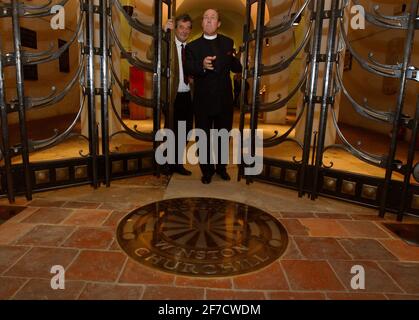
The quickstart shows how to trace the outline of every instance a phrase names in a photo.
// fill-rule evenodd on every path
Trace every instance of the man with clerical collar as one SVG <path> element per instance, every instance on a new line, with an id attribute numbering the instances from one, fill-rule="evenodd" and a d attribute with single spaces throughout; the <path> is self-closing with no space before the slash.
<path id="1" fill-rule="evenodd" d="M 193 76 L 194 80 L 194 92 L 193 101 L 195 120 L 195 127 L 205 131 L 207 139 L 207 161 L 201 162 L 200 166 L 202 173 L 201 181 L 205 184 L 210 184 L 212 177 L 216 172 L 223 180 L 230 180 L 230 177 L 226 170 L 226 163 L 222 163 L 221 154 L 222 145 L 218 142 L 218 153 L 213 147 L 210 138 L 210 129 L 220 129 L 231 130 L 233 121 L 233 93 L 230 72 L 239 73 L 243 70 L 240 62 L 234 55 L 234 43 L 232 39 L 217 32 L 221 24 L 221 21 L 217 9 L 209 9 L 204 12 L 202 22 L 203 35 L 186 46 L 186 62 L 184 66 L 187 74 Z M 211 161 L 211 151 L 218 154 L 216 161 Z"/>

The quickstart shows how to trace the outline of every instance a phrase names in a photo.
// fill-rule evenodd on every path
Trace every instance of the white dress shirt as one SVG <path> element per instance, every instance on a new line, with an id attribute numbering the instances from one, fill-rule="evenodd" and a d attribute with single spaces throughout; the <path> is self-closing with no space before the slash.
<path id="1" fill-rule="evenodd" d="M 184 78 L 183 68 L 182 55 L 181 51 L 182 49 L 182 43 L 185 47 L 187 42 L 183 43 L 176 38 L 175 40 L 177 49 L 179 66 L 179 83 L 178 92 L 189 92 L 190 90 L 190 86 L 186 84 L 185 85 Z"/>

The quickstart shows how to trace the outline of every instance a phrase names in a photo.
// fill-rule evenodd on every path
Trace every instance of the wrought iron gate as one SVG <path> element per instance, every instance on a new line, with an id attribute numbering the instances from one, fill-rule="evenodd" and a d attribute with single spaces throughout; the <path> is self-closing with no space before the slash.
<path id="1" fill-rule="evenodd" d="M 0 5 L 0 19 L 10 19 L 13 26 L 12 30 L 13 52 L 3 52 L 0 38 L 0 96 L 1 118 L 1 184 L 0 195 L 7 196 L 10 202 L 14 202 L 16 195 L 25 194 L 27 199 L 31 199 L 33 192 L 78 185 L 89 184 L 96 188 L 102 183 L 109 187 L 111 180 L 131 176 L 158 173 L 158 168 L 154 162 L 154 151 L 157 145 L 153 140 L 154 134 L 160 127 L 160 115 L 163 98 L 160 93 L 162 77 L 167 77 L 167 73 L 162 71 L 162 41 L 167 41 L 163 36 L 161 28 L 164 4 L 171 15 L 172 0 L 154 1 L 154 22 L 151 26 L 145 24 L 132 15 L 130 8 L 124 7 L 119 0 L 101 0 L 97 2 L 80 0 L 77 27 L 70 40 L 63 46 L 54 51 L 53 47 L 41 52 L 31 52 L 23 50 L 21 40 L 21 24 L 22 20 L 53 16 L 51 1 L 43 5 L 29 5 L 17 0 L 12 0 L 10 4 L 4 3 Z M 38 65 L 57 60 L 72 45 L 77 45 L 77 39 L 79 43 L 79 64 L 70 82 L 59 92 L 53 87 L 52 93 L 45 97 L 29 97 L 26 92 L 27 84 L 24 80 L 23 67 L 33 65 Z M 79 83 L 82 99 L 75 118 L 62 133 L 57 130 L 50 139 L 35 140 L 28 136 L 27 113 L 32 110 L 39 113 L 45 106 L 54 106 L 65 98 L 71 89 L 77 88 Z M 157 50 L 154 59 L 151 63 L 142 61 L 123 47 L 116 31 L 113 14 L 122 15 L 133 29 L 156 40 Z M 125 59 L 133 66 L 153 75 L 153 98 L 147 98 L 136 95 L 125 88 L 114 67 L 113 56 Z M 136 104 L 153 110 L 153 128 L 147 132 L 125 124 L 115 105 L 115 90 L 121 90 L 125 98 Z M 88 149 L 87 155 L 81 149 L 79 157 L 46 161 L 31 161 L 30 156 L 33 152 L 51 148 L 67 140 L 81 138 L 87 141 Z M 151 146 L 146 150 L 122 153 L 110 149 L 112 138 L 121 133 L 127 134 L 139 141 L 147 141 Z M 16 98 L 8 98 L 6 87 L 11 85 L 4 76 L 6 68 L 15 68 L 16 82 Z M 17 112 L 20 137 L 18 143 L 11 143 L 10 128 L 7 116 Z M 88 135 L 83 135 L 75 131 L 76 124 L 80 121 L 83 111 L 88 114 Z M 110 134 L 109 127 L 109 119 L 112 114 L 116 117 L 123 130 Z M 95 35 L 95 17 L 99 17 L 100 30 L 99 35 Z M 96 112 L 95 101 L 100 98 L 100 114 Z M 65 9 L 69 4 L 68 0 L 64 0 L 59 3 Z M 100 57 L 100 64 L 95 66 L 95 57 Z M 14 163 L 14 159 L 21 157 L 21 163 Z M 94 80 L 100 80 L 100 86 L 96 85 Z M 100 46 L 94 46 L 97 39 Z M 99 69 L 101 74 L 94 74 Z"/>
<path id="2" fill-rule="evenodd" d="M 419 106 L 419 95 L 417 101 L 416 112 L 411 118 L 403 113 L 407 81 L 419 81 L 419 69 L 411 64 L 411 58 L 415 31 L 419 28 L 418 1 L 412 0 L 409 11 L 399 16 L 385 16 L 379 12 L 378 6 L 374 7 L 375 13 L 365 13 L 366 20 L 373 25 L 389 29 L 400 29 L 405 31 L 405 39 L 402 62 L 396 65 L 388 65 L 378 62 L 370 55 L 367 60 L 360 56 L 351 46 L 345 30 L 346 12 L 350 5 L 360 5 L 359 1 L 337 0 L 330 0 L 330 9 L 325 7 L 327 0 L 308 0 L 282 23 L 272 26 L 265 26 L 265 8 L 266 0 L 248 0 L 244 33 L 244 65 L 242 85 L 240 129 L 249 126 L 253 131 L 258 128 L 258 113 L 263 112 L 270 112 L 284 108 L 301 87 L 304 99 L 303 105 L 290 129 L 283 134 L 264 139 L 264 150 L 293 140 L 302 150 L 302 160 L 286 161 L 265 157 L 263 173 L 255 179 L 297 189 L 300 197 L 307 195 L 313 200 L 322 195 L 378 208 L 382 218 L 387 211 L 397 213 L 400 221 L 405 213 L 419 214 L 419 186 L 411 182 L 412 177 L 418 181 L 418 164 L 414 165 L 415 147 L 418 128 Z M 393 133 L 399 132 L 401 126 L 412 132 L 407 159 L 404 163 L 396 158 L 398 143 L 396 134 L 392 135 L 388 153 L 381 155 L 370 154 L 349 143 L 339 127 L 335 110 L 335 98 L 340 91 L 347 97 L 358 114 L 373 120 L 391 125 Z M 343 60 L 342 49 L 346 46 L 356 61 L 367 71 L 380 76 L 399 79 L 399 87 L 397 95 L 397 103 L 393 111 L 383 112 L 367 105 L 358 103 L 345 88 L 339 71 Z M 290 90 L 289 96 L 268 103 L 262 102 L 259 93 L 262 76 L 279 73 L 289 67 L 291 63 L 305 47 L 307 67 L 295 89 Z M 293 28 L 293 23 L 304 15 L 309 19 L 303 42 L 290 57 L 272 65 L 262 65 L 262 59 L 265 38 L 277 36 Z M 324 152 L 332 148 L 342 148 L 364 162 L 385 169 L 385 178 L 379 178 L 333 169 L 333 163 L 329 165 L 324 164 Z M 332 114 L 332 120 L 341 143 L 325 147 L 325 139 L 328 114 Z M 293 129 L 305 119 L 304 141 L 297 141 L 291 134 Z M 251 104 L 244 104 L 245 83 L 246 79 L 251 79 L 253 86 Z M 250 30 L 252 6 L 257 6 L 257 20 L 254 30 Z M 249 46 L 254 42 L 254 66 L 249 66 Z M 403 182 L 392 180 L 393 171 L 403 174 Z M 244 176 L 243 166 L 239 166 L 239 179 L 245 177 L 248 183 L 252 181 L 252 177 Z M 314 129 L 314 112 L 319 109 L 319 127 Z M 325 20 L 328 20 L 327 37 L 322 36 Z M 323 77 L 318 76 L 321 66 L 324 71 Z M 251 152 L 255 156 L 255 147 L 253 143 Z M 250 122 L 245 120 L 250 113 Z"/>
<path id="3" fill-rule="evenodd" d="M 244 68 L 242 78 L 240 130 L 248 124 L 254 135 L 258 125 L 258 113 L 283 109 L 299 90 L 303 91 L 304 102 L 293 125 L 282 135 L 276 135 L 264 140 L 264 148 L 271 148 L 293 140 L 301 149 L 302 160 L 286 161 L 264 157 L 264 172 L 255 179 L 297 189 L 299 196 L 309 195 L 314 201 L 320 194 L 378 208 L 382 217 L 388 211 L 397 213 L 400 220 L 405 213 L 419 214 L 419 187 L 411 181 L 411 177 L 419 181 L 419 167 L 414 161 L 419 114 L 419 98 L 414 116 L 407 116 L 403 113 L 407 82 L 419 81 L 419 69 L 411 64 L 411 58 L 414 34 L 419 27 L 418 16 L 418 0 L 412 0 L 409 11 L 401 16 L 384 16 L 377 11 L 365 15 L 369 23 L 388 29 L 400 29 L 406 31 L 402 64 L 388 65 L 376 61 L 371 57 L 364 59 L 350 46 L 345 29 L 345 11 L 350 4 L 359 4 L 358 1 L 331 0 L 331 8 L 325 8 L 326 0 L 306 0 L 293 16 L 289 15 L 287 20 L 277 25 L 265 26 L 265 0 L 247 0 L 246 21 L 244 28 Z M 13 50 L 5 53 L 0 43 L 1 158 L 1 176 L 0 193 L 13 202 L 16 195 L 23 194 L 30 200 L 33 192 L 91 183 L 96 189 L 102 182 L 108 186 L 113 179 L 160 172 L 154 161 L 155 142 L 152 137 L 160 127 L 162 108 L 172 110 L 165 102 L 171 100 L 161 96 L 162 80 L 170 77 L 170 68 L 165 68 L 162 60 L 163 42 L 167 43 L 167 54 L 171 49 L 170 40 L 161 30 L 163 8 L 167 8 L 169 18 L 174 11 L 175 1 L 154 1 L 154 23 L 148 26 L 139 20 L 117 0 L 100 0 L 96 6 L 93 1 L 80 0 L 79 19 L 76 30 L 68 43 L 55 51 L 31 52 L 21 49 L 21 20 L 52 16 L 50 4 L 31 6 L 15 0 L 0 6 L 0 19 L 11 19 Z M 348 98 L 357 113 L 367 118 L 391 125 L 395 133 L 402 127 L 413 132 L 406 162 L 396 159 L 397 137 L 393 134 L 387 155 L 373 155 L 350 144 L 339 128 L 335 111 L 335 98 L 339 92 Z M 342 49 L 346 46 L 363 69 L 375 74 L 399 80 L 398 99 L 394 110 L 383 112 L 354 100 L 344 85 L 339 70 L 342 63 Z M 24 66 L 39 65 L 58 59 L 78 39 L 80 49 L 79 64 L 73 77 L 60 93 L 55 90 L 47 97 L 31 97 L 27 95 L 23 72 Z M 48 106 L 53 106 L 64 99 L 70 90 L 79 87 L 83 97 L 76 116 L 66 129 L 47 139 L 35 140 L 28 136 L 26 113 Z M 261 101 L 259 94 L 262 77 L 278 73 L 288 68 L 302 51 L 306 52 L 307 65 L 298 82 L 287 97 L 270 102 Z M 302 42 L 289 57 L 272 65 L 262 65 L 264 39 L 282 34 L 293 28 L 293 24 L 304 15 L 310 20 Z M 133 29 L 155 40 L 156 55 L 151 63 L 143 61 L 124 48 L 116 32 L 114 14 L 121 14 Z M 125 88 L 115 69 L 112 57 L 119 55 L 134 66 L 153 75 L 153 98 L 139 97 Z M 324 164 L 324 152 L 335 147 L 344 149 L 363 161 L 385 169 L 385 178 L 379 178 L 338 170 Z M 131 102 L 153 110 L 153 129 L 145 132 L 125 124 L 115 105 L 115 93 L 118 89 Z M 32 161 L 29 156 L 36 151 L 51 148 L 77 136 L 87 141 L 87 155 L 80 151 L 80 157 L 46 161 Z M 121 153 L 111 150 L 112 139 L 122 132 L 137 140 L 150 142 L 150 148 L 144 151 Z M 324 146 L 329 113 L 341 141 L 340 145 Z M 15 69 L 16 98 L 8 97 L 7 80 L 4 75 L 7 68 Z M 9 118 L 10 114 L 18 114 L 19 143 L 11 143 Z M 88 116 L 88 134 L 84 136 L 74 130 L 84 111 Z M 290 135 L 296 126 L 305 120 L 304 138 L 301 143 Z M 109 119 L 113 114 L 124 130 L 109 134 Z M 252 100 L 247 106 L 244 102 L 246 79 L 252 80 Z M 254 29 L 251 29 L 251 6 L 257 6 L 257 16 Z M 94 18 L 99 16 L 100 30 L 99 37 L 94 33 Z M 313 132 L 315 110 L 320 110 L 318 129 Z M 402 173 L 403 182 L 392 180 L 393 172 Z M 244 176 L 244 167 L 240 166 L 239 177 L 251 182 L 252 177 Z M 322 38 L 323 24 L 328 20 L 328 36 Z M 95 102 L 100 98 L 100 115 L 96 112 Z M 249 60 L 250 45 L 254 44 L 254 56 Z M 95 56 L 100 58 L 99 68 L 95 64 Z M 325 70 L 322 78 L 318 76 L 321 68 Z M 59 3 L 64 6 L 68 5 L 68 0 Z M 100 86 L 95 85 L 95 79 L 100 80 Z M 99 41 L 99 46 L 95 46 L 95 39 Z M 20 157 L 21 163 L 13 162 Z M 324 43 L 327 50 L 321 50 Z M 252 154 L 256 150 L 253 143 Z M 250 121 L 245 120 L 250 114 Z"/>

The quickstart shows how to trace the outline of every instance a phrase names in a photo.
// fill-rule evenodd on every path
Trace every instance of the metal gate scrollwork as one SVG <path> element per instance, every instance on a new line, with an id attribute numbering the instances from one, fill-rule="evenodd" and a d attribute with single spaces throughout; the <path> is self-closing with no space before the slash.
<path id="1" fill-rule="evenodd" d="M 294 123 L 284 134 L 280 135 L 276 132 L 274 136 L 264 139 L 264 148 L 275 147 L 287 141 L 295 142 L 302 151 L 302 159 L 298 160 L 294 157 L 292 162 L 265 157 L 263 173 L 255 179 L 297 189 L 300 197 L 307 195 L 313 200 L 322 195 L 340 199 L 377 208 L 381 217 L 387 212 L 396 212 L 400 221 L 405 213 L 419 215 L 419 187 L 411 181 L 412 176 L 418 182 L 418 164 L 414 165 L 415 147 L 418 128 L 419 106 L 419 96 L 417 102 L 416 113 L 412 118 L 403 112 L 407 81 L 419 81 L 419 69 L 411 64 L 411 59 L 415 32 L 418 28 L 418 0 L 411 1 L 410 10 L 399 16 L 387 16 L 380 13 L 378 5 L 374 6 L 374 13 L 365 12 L 366 22 L 387 29 L 400 29 L 405 31 L 403 54 L 403 61 L 395 65 L 386 65 L 375 60 L 372 52 L 366 60 L 351 46 L 345 26 L 346 18 L 345 11 L 350 9 L 350 5 L 361 5 L 359 1 L 339 0 L 330 0 L 330 9 L 326 8 L 326 0 L 306 0 L 294 15 L 289 14 L 286 20 L 275 26 L 265 26 L 264 16 L 265 0 L 248 0 L 244 40 L 245 56 L 242 86 L 243 92 L 246 79 L 252 79 L 253 87 L 251 104 L 245 106 L 243 93 L 241 98 L 240 130 L 246 127 L 245 115 L 250 113 L 250 121 L 248 125 L 254 132 L 258 127 L 258 113 L 275 111 L 285 107 L 288 102 L 300 89 L 304 90 L 304 101 Z M 378 155 L 369 153 L 350 143 L 339 127 L 335 107 L 335 98 L 338 93 L 342 93 L 349 101 L 357 113 L 363 117 L 391 125 L 393 132 L 398 132 L 401 126 L 412 132 L 407 158 L 404 162 L 396 157 L 396 151 L 398 146 L 397 135 L 393 133 L 387 154 Z M 372 74 L 399 79 L 396 107 L 390 111 L 381 111 L 369 105 L 366 98 L 363 104 L 356 101 L 345 87 L 340 73 L 345 46 L 361 67 Z M 303 48 L 306 48 L 306 67 L 302 74 L 297 86 L 289 91 L 289 96 L 269 103 L 261 102 L 259 95 L 261 77 L 278 73 L 288 68 Z M 302 42 L 290 57 L 270 66 L 262 65 L 263 42 L 265 38 L 279 35 L 293 28 L 294 22 L 305 14 L 310 18 Z M 333 169 L 333 163 L 324 164 L 324 153 L 331 148 L 338 148 L 346 151 L 364 162 L 385 169 L 384 179 Z M 329 113 L 340 143 L 324 146 Z M 298 123 L 305 120 L 304 138 L 302 142 L 296 140 L 291 134 Z M 250 31 L 250 7 L 253 5 L 257 6 L 257 18 L 255 31 Z M 254 67 L 248 67 L 249 44 L 255 42 Z M 244 176 L 243 166 L 239 166 L 239 179 L 245 177 L 250 183 L 254 177 Z M 392 180 L 393 171 L 403 174 L 403 181 Z M 319 115 L 318 128 L 314 128 L 314 114 L 317 110 Z M 325 20 L 328 20 L 327 36 L 323 36 Z M 324 71 L 322 78 L 318 73 L 322 66 Z M 251 152 L 255 155 L 254 143 Z"/>
<path id="2" fill-rule="evenodd" d="M 397 16 L 383 15 L 377 5 L 365 13 L 367 23 L 386 29 L 397 29 L 404 33 L 403 60 L 396 64 L 385 64 L 377 60 L 371 52 L 366 58 L 351 46 L 345 26 L 348 22 L 347 12 L 351 5 L 362 5 L 358 0 L 304 0 L 291 2 L 301 4 L 279 24 L 265 25 L 265 0 L 247 0 L 243 33 L 244 56 L 240 105 L 240 132 L 248 126 L 252 134 L 251 154 L 255 155 L 255 136 L 259 123 L 259 114 L 282 110 L 296 95 L 302 95 L 302 104 L 296 115 L 295 120 L 283 134 L 277 132 L 263 140 L 265 151 L 291 141 L 301 152 L 301 158 L 296 156 L 290 161 L 265 157 L 263 174 L 253 177 L 244 175 L 244 165 L 239 165 L 239 180 L 243 178 L 249 183 L 255 179 L 295 189 L 300 197 L 307 195 L 313 200 L 322 195 L 377 208 L 381 217 L 387 212 L 395 212 L 400 221 L 405 213 L 419 215 L 419 186 L 412 179 L 419 181 L 419 164 L 415 163 L 415 148 L 418 130 L 419 112 L 419 97 L 413 117 L 405 114 L 406 86 L 410 82 L 417 86 L 419 79 L 419 68 L 411 64 L 415 32 L 419 29 L 418 0 L 412 0 L 407 11 Z M 149 25 L 140 20 L 119 0 L 79 1 L 79 11 L 76 29 L 65 45 L 37 52 L 23 50 L 21 42 L 21 20 L 51 16 L 52 1 L 37 5 L 29 5 L 17 0 L 0 4 L 0 19 L 11 19 L 13 50 L 6 52 L 0 40 L 1 181 L 0 196 L 6 196 L 13 203 L 16 195 L 24 194 L 30 200 L 34 192 L 90 183 L 95 189 L 102 183 L 108 187 L 113 179 L 146 174 L 159 174 L 159 167 L 154 161 L 154 152 L 158 146 L 154 136 L 161 126 L 161 113 L 166 108 L 169 126 L 173 125 L 173 107 L 167 103 L 171 91 L 166 87 L 166 96 L 162 96 L 163 82 L 170 79 L 170 58 L 163 62 L 164 49 L 168 58 L 173 47 L 170 40 L 173 36 L 162 31 L 163 10 L 170 17 L 175 14 L 176 2 L 168 0 L 154 1 L 154 23 Z M 336 102 L 338 93 L 347 99 L 358 115 L 384 125 L 390 125 L 394 133 L 403 128 L 412 132 L 406 159 L 397 159 L 398 143 L 396 133 L 392 135 L 387 154 L 373 154 L 350 142 L 339 126 Z M 383 111 L 370 105 L 367 99 L 360 103 L 345 85 L 341 73 L 344 49 L 350 52 L 357 64 L 367 72 L 381 77 L 398 79 L 397 103 L 390 111 Z M 69 82 L 60 91 L 52 86 L 51 93 L 43 97 L 28 96 L 23 74 L 24 66 L 40 65 L 56 60 L 71 46 L 76 45 L 79 51 L 78 63 Z M 29 137 L 27 113 L 49 106 L 53 107 L 67 97 L 70 90 L 81 90 L 79 107 L 73 119 L 64 130 L 55 130 L 49 138 L 37 140 Z M 298 56 L 304 56 L 305 65 L 294 87 L 290 89 L 287 96 L 270 102 L 262 101 L 259 94 L 263 77 L 277 74 L 288 69 Z M 304 33 L 300 42 L 289 56 L 268 66 L 262 63 L 265 39 L 292 32 L 295 22 L 302 18 L 306 20 Z M 155 45 L 154 61 L 145 62 L 125 48 L 118 34 L 115 15 L 127 22 L 132 30 L 152 38 Z M 332 163 L 325 163 L 325 152 L 334 148 L 344 150 L 367 164 L 383 169 L 384 178 L 358 174 L 336 169 Z M 116 69 L 115 60 L 120 58 L 127 61 L 129 65 L 152 75 L 152 98 L 137 95 L 126 88 Z M 116 105 L 117 91 L 133 104 L 152 110 L 153 124 L 150 132 L 136 126 L 130 127 L 123 119 Z M 81 151 L 78 157 L 40 161 L 30 160 L 33 153 L 56 146 L 76 137 L 86 141 L 88 151 Z M 111 146 L 113 139 L 121 133 L 150 144 L 150 149 L 125 153 Z M 18 117 L 19 143 L 13 142 L 8 117 L 12 113 Z M 10 97 L 5 71 L 14 68 L 16 90 L 15 97 Z M 340 143 L 325 145 L 328 122 L 333 124 Z M 83 113 L 87 115 L 88 133 L 84 135 L 75 129 Z M 252 81 L 251 100 L 245 104 L 246 80 Z M 292 133 L 298 125 L 304 127 L 303 139 L 297 139 Z M 111 133 L 109 123 L 112 116 L 122 129 Z M 256 20 L 252 29 L 252 5 L 257 7 Z M 402 182 L 392 179 L 395 172 L 403 176 Z M 95 20 L 100 24 L 99 33 L 95 32 Z M 65 7 L 70 2 L 63 0 L 57 3 Z M 99 113 L 95 107 L 100 98 Z M 100 63 L 95 65 L 95 57 L 99 57 Z M 315 128 L 315 113 L 319 120 Z M 254 52 L 250 59 L 249 54 L 254 47 Z M 100 46 L 95 47 L 96 39 Z"/>
<path id="3" fill-rule="evenodd" d="M 11 19 L 13 48 L 13 52 L 4 52 L 0 38 L 0 96 L 1 118 L 1 181 L 0 195 L 7 196 L 10 202 L 14 203 L 16 195 L 25 195 L 28 200 L 32 199 L 32 193 L 75 185 L 90 184 L 96 189 L 102 183 L 109 187 L 111 180 L 132 176 L 157 173 L 157 167 L 154 163 L 154 153 L 153 136 L 160 127 L 160 114 L 161 104 L 160 90 L 162 74 L 161 65 L 161 48 L 151 63 L 143 62 L 124 49 L 116 33 L 112 16 L 113 11 L 125 18 L 133 30 L 152 36 L 161 47 L 162 37 L 161 25 L 163 9 L 163 1 L 155 1 L 154 24 L 146 25 L 136 18 L 129 15 L 119 0 L 100 0 L 99 2 L 79 0 L 77 26 L 67 43 L 55 50 L 52 44 L 48 50 L 37 52 L 23 50 L 21 40 L 21 20 L 26 19 L 35 19 L 52 16 L 52 1 L 37 5 L 29 5 L 17 0 L 0 4 L 0 19 Z M 71 46 L 79 46 L 78 64 L 70 80 L 59 93 L 54 85 L 50 94 L 44 97 L 27 96 L 23 72 L 24 66 L 39 65 L 56 60 Z M 27 115 L 28 111 L 41 109 L 48 106 L 56 107 L 57 103 L 65 99 L 71 90 L 78 88 L 81 93 L 80 105 L 74 118 L 64 131 L 55 129 L 50 138 L 39 140 L 32 139 L 28 134 L 28 126 Z M 121 79 L 116 74 L 112 57 L 113 52 L 127 61 L 133 66 L 153 74 L 153 97 L 149 99 L 138 96 L 123 87 Z M 153 109 L 153 130 L 145 133 L 136 127 L 130 128 L 125 124 L 115 106 L 114 94 L 115 86 L 119 86 L 124 95 L 132 102 L 144 107 Z M 38 151 L 49 149 L 73 138 L 80 138 L 87 143 L 88 151 L 80 150 L 78 156 L 65 159 L 55 159 L 47 161 L 31 161 L 30 155 Z M 125 153 L 111 150 L 111 141 L 114 136 L 123 132 L 138 140 L 150 142 L 149 150 Z M 7 97 L 5 72 L 6 68 L 14 68 L 16 77 L 16 98 Z M 8 121 L 8 114 L 18 113 L 19 143 L 11 143 L 10 128 Z M 88 133 L 84 135 L 75 129 L 84 111 L 87 115 Z M 110 134 L 109 119 L 113 114 L 124 130 Z M 63 0 L 55 4 L 65 8 L 69 4 L 68 0 Z M 94 25 L 97 18 L 101 30 L 96 34 Z M 101 111 L 97 114 L 95 105 L 99 97 Z M 95 56 L 100 57 L 100 64 L 95 64 Z M 100 87 L 95 87 L 95 79 L 100 80 Z M 95 47 L 95 39 L 99 41 L 99 47 Z"/>

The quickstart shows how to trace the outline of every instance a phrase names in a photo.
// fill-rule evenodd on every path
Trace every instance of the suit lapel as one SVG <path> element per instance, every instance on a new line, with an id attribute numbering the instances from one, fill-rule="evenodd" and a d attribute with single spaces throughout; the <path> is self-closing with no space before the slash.
<path id="1" fill-rule="evenodd" d="M 174 80 L 174 86 L 173 90 L 176 92 L 177 92 L 179 85 L 179 76 L 180 78 L 179 71 L 179 62 L 178 51 L 176 41 L 174 41 L 175 50 L 174 51 L 174 68 L 173 72 Z"/>

